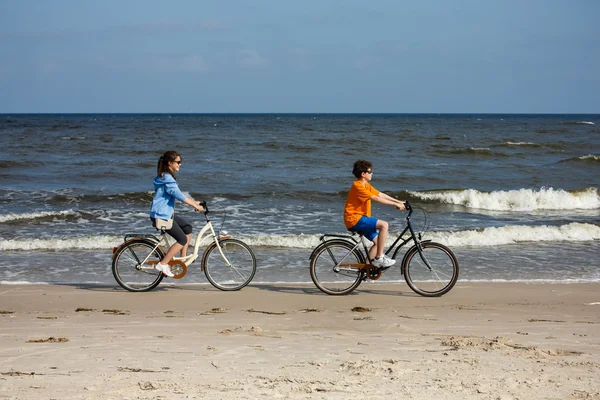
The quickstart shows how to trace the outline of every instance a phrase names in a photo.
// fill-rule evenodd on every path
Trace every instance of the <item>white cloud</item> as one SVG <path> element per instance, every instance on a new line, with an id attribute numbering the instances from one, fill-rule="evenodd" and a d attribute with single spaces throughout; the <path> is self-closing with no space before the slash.
<path id="1" fill-rule="evenodd" d="M 261 56 L 256 50 L 243 50 L 240 52 L 241 58 L 240 64 L 244 66 L 252 68 L 260 68 L 269 66 L 271 61 L 266 58 Z"/>

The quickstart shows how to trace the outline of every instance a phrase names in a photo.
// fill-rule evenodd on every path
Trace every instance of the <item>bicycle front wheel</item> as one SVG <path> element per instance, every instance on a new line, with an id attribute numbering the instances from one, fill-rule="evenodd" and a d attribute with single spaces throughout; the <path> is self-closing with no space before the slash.
<path id="1" fill-rule="evenodd" d="M 323 292 L 330 295 L 343 295 L 351 292 L 359 286 L 364 275 L 364 270 L 350 264 L 364 264 L 364 258 L 358 250 L 354 249 L 354 245 L 346 241 L 340 240 L 330 240 L 316 248 L 310 263 L 310 271 L 311 277 L 315 285 Z"/>
<path id="2" fill-rule="evenodd" d="M 214 243 L 205 251 L 202 262 L 202 267 L 209 282 L 218 289 L 225 291 L 233 291 L 238 290 L 246 286 L 253 278 L 256 272 L 256 259 L 254 254 L 250 247 L 241 241 L 234 239 L 226 239 L 219 242 L 222 252 L 226 259 L 223 258 L 217 247 Z"/>
<path id="3" fill-rule="evenodd" d="M 136 292 L 148 291 L 156 287 L 162 280 L 164 276 L 162 273 L 154 269 L 153 265 L 149 265 L 149 261 L 159 261 L 165 256 L 160 247 L 156 248 L 156 242 L 147 239 L 140 238 L 133 239 L 123 244 L 115 253 L 113 257 L 112 270 L 115 279 L 120 286 L 129 291 Z"/>
<path id="4" fill-rule="evenodd" d="M 404 258 L 402 267 L 405 279 L 410 288 L 415 292 L 423 296 L 430 297 L 440 296 L 450 291 L 457 281 L 459 272 L 459 265 L 456 257 L 449 248 L 441 244 L 433 242 L 421 243 L 422 249 L 422 255 L 415 245 L 409 250 Z"/>

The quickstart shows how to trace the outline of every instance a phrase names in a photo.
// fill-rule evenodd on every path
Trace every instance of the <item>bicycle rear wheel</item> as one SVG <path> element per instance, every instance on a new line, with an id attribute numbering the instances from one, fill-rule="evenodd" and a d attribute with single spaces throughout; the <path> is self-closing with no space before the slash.
<path id="1" fill-rule="evenodd" d="M 140 238 L 133 239 L 123 244 L 114 254 L 112 264 L 112 271 L 115 279 L 120 286 L 129 291 L 136 292 L 148 291 L 156 287 L 162 280 L 164 276 L 161 272 L 155 270 L 153 266 L 148 264 L 149 261 L 159 261 L 165 256 L 160 247 L 156 248 L 156 242 L 147 239 Z"/>
<path id="2" fill-rule="evenodd" d="M 358 250 L 354 249 L 354 245 L 344 240 L 331 240 L 325 242 L 315 249 L 310 265 L 310 271 L 311 277 L 315 285 L 323 292 L 330 295 L 342 295 L 350 293 L 360 285 L 364 275 L 364 270 L 353 266 L 338 266 L 338 264 L 364 264 L 364 257 Z"/>
<path id="3" fill-rule="evenodd" d="M 234 239 L 226 239 L 219 242 L 223 253 L 230 265 L 222 257 L 217 247 L 214 243 L 206 249 L 205 253 L 202 260 L 202 266 L 206 276 L 210 283 L 217 288 L 224 291 L 233 291 L 238 290 L 246 286 L 253 278 L 256 272 L 256 258 L 251 248 L 241 241 Z"/>
<path id="4" fill-rule="evenodd" d="M 456 257 L 450 249 L 441 244 L 433 242 L 421 243 L 422 249 L 422 257 L 415 245 L 407 253 L 404 258 L 402 266 L 405 279 L 410 288 L 417 293 L 423 296 L 430 297 L 440 296 L 450 291 L 457 281 L 459 272 L 459 265 Z"/>

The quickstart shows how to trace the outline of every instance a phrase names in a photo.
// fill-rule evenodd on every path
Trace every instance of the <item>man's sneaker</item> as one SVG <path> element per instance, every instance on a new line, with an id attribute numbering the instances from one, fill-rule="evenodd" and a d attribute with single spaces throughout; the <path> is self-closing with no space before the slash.
<path id="1" fill-rule="evenodd" d="M 159 262 L 155 265 L 155 269 L 161 272 L 165 275 L 172 278 L 173 276 L 174 278 L 174 274 L 172 273 L 169 265 L 164 265 Z"/>
<path id="2" fill-rule="evenodd" d="M 396 260 L 391 259 L 386 256 L 387 255 L 382 255 L 381 257 L 373 259 L 372 261 L 372 265 L 383 268 L 388 268 L 395 264 Z"/>

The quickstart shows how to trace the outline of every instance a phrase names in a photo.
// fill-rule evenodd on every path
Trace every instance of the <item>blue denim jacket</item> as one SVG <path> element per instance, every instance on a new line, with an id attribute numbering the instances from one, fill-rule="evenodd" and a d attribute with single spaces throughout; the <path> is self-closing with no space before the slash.
<path id="1" fill-rule="evenodd" d="M 150 218 L 169 219 L 173 216 L 175 200 L 184 201 L 187 197 L 179 188 L 177 183 L 172 175 L 168 173 L 164 173 L 161 177 L 158 176 L 153 180 L 155 191 L 154 197 L 150 209 Z"/>

